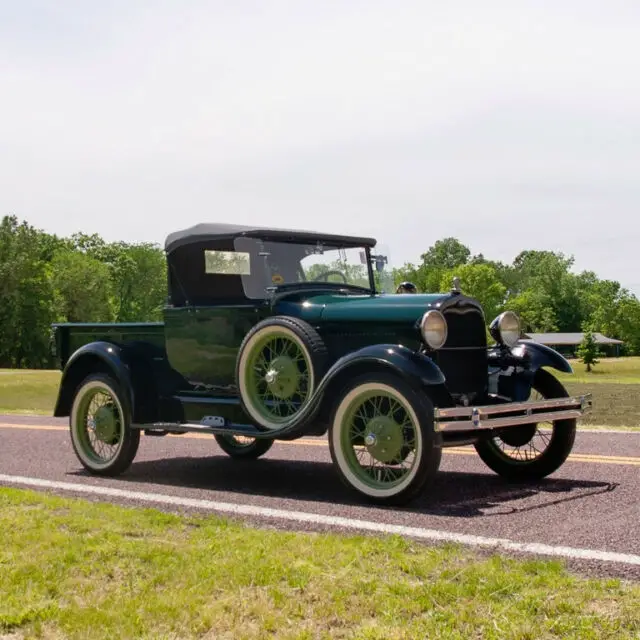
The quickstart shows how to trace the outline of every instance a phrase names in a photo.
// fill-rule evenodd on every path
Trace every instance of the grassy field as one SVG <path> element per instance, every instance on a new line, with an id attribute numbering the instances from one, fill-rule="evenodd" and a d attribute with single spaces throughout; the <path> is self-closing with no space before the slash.
<path id="1" fill-rule="evenodd" d="M 451 547 L 428 548 L 396 537 L 386 538 L 291 533 L 259 530 L 211 517 L 183 517 L 150 510 L 137 510 L 80 500 L 56 498 L 23 490 L 0 489 L 0 638 L 234 638 L 425 638 L 542 639 L 546 638 L 615 639 L 637 638 L 640 631 L 640 585 L 611 580 L 589 580 L 568 574 L 558 562 L 507 559 L 499 556 L 481 558 L 467 550 Z"/>
<path id="2" fill-rule="evenodd" d="M 580 422 L 586 427 L 619 427 L 640 428 L 640 358 L 604 359 L 588 374 L 581 363 L 573 361 L 574 375 L 568 375 L 552 371 L 567 387 L 570 393 L 578 394 L 590 391 L 594 397 L 594 411 Z M 57 371 L 18 371 L 0 370 L 0 413 L 32 413 L 48 415 L 52 414 L 61 373 Z"/>
<path id="3" fill-rule="evenodd" d="M 0 413 L 30 413 L 52 415 L 61 376 L 59 371 L 12 370 L 0 369 Z"/>
<path id="4" fill-rule="evenodd" d="M 576 360 L 570 359 L 569 361 L 574 371 L 574 374 L 565 374 L 556 372 L 561 380 L 568 382 L 594 384 L 600 383 L 615 384 L 640 384 L 640 357 L 623 357 L 619 358 L 611 358 L 601 359 L 598 365 L 595 365 L 591 372 L 587 372 L 584 364 Z"/>

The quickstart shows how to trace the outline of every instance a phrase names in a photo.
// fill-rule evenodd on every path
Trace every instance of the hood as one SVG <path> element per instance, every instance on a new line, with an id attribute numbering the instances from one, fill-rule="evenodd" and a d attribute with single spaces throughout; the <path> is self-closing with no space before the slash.
<path id="1" fill-rule="evenodd" d="M 401 294 L 349 296 L 330 294 L 316 295 L 294 300 L 285 298 L 277 303 L 275 312 L 296 316 L 309 322 L 334 322 L 351 321 L 364 322 L 368 321 L 375 322 L 386 321 L 404 323 L 414 323 L 430 308 L 438 308 L 441 303 L 453 297 L 448 294 Z"/>

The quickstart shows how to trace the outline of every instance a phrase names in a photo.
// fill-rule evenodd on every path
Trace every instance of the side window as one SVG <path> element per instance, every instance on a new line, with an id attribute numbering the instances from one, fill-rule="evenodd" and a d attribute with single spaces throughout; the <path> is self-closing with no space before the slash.
<path id="1" fill-rule="evenodd" d="M 206 250 L 205 251 L 205 273 L 213 275 L 237 275 L 246 276 L 251 275 L 251 268 L 250 254 L 245 252 Z"/>

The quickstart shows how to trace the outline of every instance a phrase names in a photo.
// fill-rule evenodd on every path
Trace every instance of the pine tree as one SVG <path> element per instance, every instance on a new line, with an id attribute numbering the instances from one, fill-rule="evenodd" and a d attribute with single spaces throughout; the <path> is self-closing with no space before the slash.
<path id="1" fill-rule="evenodd" d="M 577 354 L 582 362 L 586 365 L 586 371 L 590 372 L 593 366 L 599 363 L 597 359 L 598 351 L 598 347 L 595 341 L 592 330 L 590 329 L 585 330 L 583 339 L 577 350 Z"/>

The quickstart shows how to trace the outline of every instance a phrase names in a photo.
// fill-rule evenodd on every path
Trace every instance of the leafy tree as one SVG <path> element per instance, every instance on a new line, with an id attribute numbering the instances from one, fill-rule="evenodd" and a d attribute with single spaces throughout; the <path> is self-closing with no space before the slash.
<path id="1" fill-rule="evenodd" d="M 593 335 L 591 328 L 590 327 L 585 330 L 583 339 L 577 350 L 577 354 L 581 360 L 586 366 L 586 371 L 589 372 L 593 369 L 591 368 L 600 362 L 597 359 L 598 351 L 598 347 Z"/>
<path id="2" fill-rule="evenodd" d="M 459 276 L 461 288 L 465 294 L 475 297 L 482 304 L 488 323 L 501 312 L 506 292 L 506 288 L 500 281 L 494 267 L 489 264 L 466 264 L 443 272 L 439 290 L 444 291 L 449 290 L 454 277 Z"/>
<path id="3" fill-rule="evenodd" d="M 58 321 L 67 322 L 111 322 L 115 319 L 111 304 L 111 283 L 109 270 L 107 265 L 88 255 L 77 251 L 69 250 L 57 251 L 51 263 L 51 278 L 54 295 L 54 305 Z"/>
<path id="4" fill-rule="evenodd" d="M 0 225 L 0 328 L 0 366 L 11 367 L 30 367 L 35 368 L 45 365 L 49 360 L 49 326 L 54 321 L 53 296 L 50 279 L 50 268 L 42 257 L 43 239 L 40 233 L 25 222 L 20 223 L 15 216 L 4 216 Z"/>
<path id="5" fill-rule="evenodd" d="M 514 297 L 509 297 L 505 303 L 505 310 L 510 310 L 515 312 L 520 318 L 525 332 L 535 332 L 544 333 L 557 331 L 557 321 L 554 306 L 548 294 L 536 289 L 528 289 Z"/>
<path id="6" fill-rule="evenodd" d="M 616 323 L 616 331 L 612 332 L 611 336 L 624 341 L 623 352 L 629 355 L 640 355 L 640 301 L 633 296 L 627 294 L 618 304 L 618 311 Z"/>
<path id="7" fill-rule="evenodd" d="M 38 367 L 49 365 L 48 347 L 50 324 L 55 321 L 148 321 L 161 319 L 167 291 L 165 255 L 159 247 L 146 243 L 107 242 L 97 234 L 77 233 L 68 238 L 61 238 L 36 229 L 12 216 L 5 216 L 0 223 L 0 366 Z M 617 282 L 599 279 L 591 270 L 573 274 L 573 258 L 558 252 L 531 250 L 523 251 L 509 264 L 491 260 L 480 253 L 475 255 L 456 238 L 448 237 L 437 241 L 422 254 L 419 262 L 394 269 L 392 273 L 395 284 L 410 279 L 423 292 L 449 291 L 454 276 L 460 277 L 463 291 L 480 299 L 489 320 L 504 309 L 512 309 L 522 317 L 525 332 L 580 331 L 582 327 L 594 328 L 624 342 L 623 353 L 640 355 L 640 301 Z M 338 261 L 328 265 L 312 265 L 306 271 L 310 280 L 329 268 L 345 272 L 350 282 L 367 285 L 368 277 L 365 265 L 346 265 Z M 587 335 L 580 351 L 588 359 L 597 357 Z M 389 292 L 394 286 L 375 272 L 377 287 Z M 584 362 L 589 368 L 598 361 Z M 340 278 L 331 276 L 330 280 L 341 282 Z"/>
<path id="8" fill-rule="evenodd" d="M 421 257 L 421 265 L 406 264 L 400 269 L 395 270 L 394 277 L 396 284 L 403 281 L 411 281 L 416 285 L 419 291 L 428 292 L 437 292 L 441 290 L 442 276 L 453 268 L 468 264 L 472 252 L 456 238 L 450 237 L 436 241 Z M 451 281 L 446 286 L 446 291 L 451 287 Z"/>
<path id="9" fill-rule="evenodd" d="M 471 251 L 457 239 L 452 237 L 448 237 L 437 241 L 421 256 L 422 264 L 426 267 L 430 267 L 440 269 L 451 269 L 468 263 L 471 255 Z"/>
<path id="10" fill-rule="evenodd" d="M 153 321 L 161 319 L 161 312 L 167 295 L 166 260 L 161 248 L 149 243 L 130 244 L 123 242 L 107 243 L 97 235 L 75 234 L 72 238 L 73 245 L 78 250 L 108 266 L 110 275 L 112 298 L 111 302 L 116 322 Z"/>
<path id="11" fill-rule="evenodd" d="M 148 243 L 128 245 L 119 242 L 117 246 L 118 252 L 117 257 L 113 266 L 113 282 L 116 295 L 115 301 L 116 317 L 118 322 L 137 321 L 153 321 L 160 320 L 162 316 L 162 309 L 167 297 L 166 264 L 164 255 L 160 249 Z"/>

